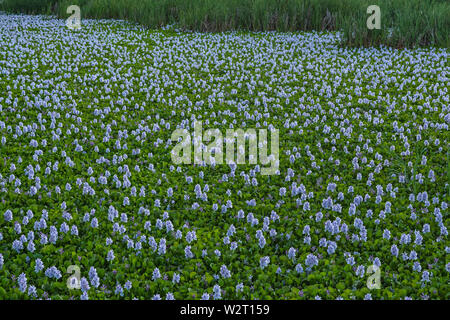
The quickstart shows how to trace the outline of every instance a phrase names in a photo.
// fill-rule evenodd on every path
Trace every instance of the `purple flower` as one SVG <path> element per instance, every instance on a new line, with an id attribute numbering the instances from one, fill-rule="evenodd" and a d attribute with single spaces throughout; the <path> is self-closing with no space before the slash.
<path id="1" fill-rule="evenodd" d="M 216 284 L 215 286 L 214 284 L 213 291 L 213 295 L 215 300 L 218 300 L 222 298 L 221 295 L 221 290 L 220 286 Z"/>
<path id="2" fill-rule="evenodd" d="M 121 296 L 123 296 L 123 289 L 121 285 L 119 284 L 117 284 L 115 291 L 116 296 L 117 294 Z"/>
<path id="3" fill-rule="evenodd" d="M 106 260 L 109 262 L 113 260 L 114 260 L 115 257 L 114 254 L 113 250 L 109 250 L 109 252 L 108 252 Z"/>
<path id="4" fill-rule="evenodd" d="M 27 279 L 25 274 L 23 273 L 21 273 L 18 278 L 18 280 L 19 290 L 24 293 L 26 291 L 27 287 Z"/>
<path id="5" fill-rule="evenodd" d="M 156 281 L 156 280 L 161 278 L 161 276 L 160 272 L 158 268 L 155 268 L 152 275 L 152 280 L 155 281 Z"/>
<path id="6" fill-rule="evenodd" d="M 396 245 L 394 243 L 391 247 L 391 253 L 392 255 L 397 257 L 399 253 L 399 251 Z"/>
<path id="7" fill-rule="evenodd" d="M 222 265 L 220 271 L 221 274 L 223 278 L 229 278 L 231 277 L 231 273 L 230 272 L 227 268 L 226 265 Z"/>
<path id="8" fill-rule="evenodd" d="M 4 220 L 8 222 L 12 221 L 13 217 L 12 211 L 10 210 L 6 210 L 4 214 Z"/>
<path id="9" fill-rule="evenodd" d="M 308 254 L 307 258 L 305 260 L 305 264 L 309 267 L 307 268 L 311 268 L 317 265 L 318 265 L 318 257 L 313 254 Z"/>
<path id="10" fill-rule="evenodd" d="M 263 269 L 267 266 L 268 266 L 270 262 L 270 258 L 267 256 L 263 257 L 260 260 L 260 265 L 261 269 Z"/>

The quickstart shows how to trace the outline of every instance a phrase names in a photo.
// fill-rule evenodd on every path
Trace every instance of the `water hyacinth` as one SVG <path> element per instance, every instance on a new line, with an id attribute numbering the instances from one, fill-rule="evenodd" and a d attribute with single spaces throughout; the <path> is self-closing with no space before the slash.
<path id="1" fill-rule="evenodd" d="M 309 267 L 307 268 L 311 268 L 317 265 L 318 265 L 318 257 L 313 254 L 308 254 L 308 255 L 305 260 L 305 264 Z"/>
<path id="2" fill-rule="evenodd" d="M 205 33 L 174 30 L 150 30 L 121 21 L 83 20 L 82 33 L 67 29 L 64 21 L 51 17 L 0 14 L 0 55 L 9 59 L 1 65 L 0 126 L 0 217 L 0 276 L 7 299 L 19 289 L 26 299 L 132 299 L 141 297 L 159 299 L 305 299 L 444 299 L 449 272 L 447 148 L 449 141 L 448 49 L 442 48 L 419 48 L 405 50 L 382 47 L 348 49 L 339 46 L 340 32 L 255 32 Z M 250 138 L 248 130 L 255 130 L 257 157 L 250 157 L 251 139 L 247 139 L 245 163 L 220 161 L 213 156 L 221 153 L 226 161 L 227 130 L 241 130 Z M 81 267 L 81 292 L 55 290 L 71 276 L 65 271 L 70 264 Z M 279 156 L 273 164 L 277 174 L 262 174 L 272 163 L 262 163 L 261 152 L 272 153 L 271 139 L 278 129 Z M 372 264 L 381 268 L 382 288 L 368 292 L 365 284 Z M 170 154 L 179 141 L 185 141 L 192 163 L 175 163 Z M 208 142 L 206 130 L 218 128 L 222 136 Z M 221 152 L 206 152 L 216 140 L 224 143 Z M 194 163 L 194 147 L 204 150 L 200 161 Z M 259 130 L 267 129 L 267 144 L 260 139 Z M 196 121 L 202 124 L 201 139 L 196 132 Z M 176 137 L 176 129 L 185 130 L 188 135 Z"/>
<path id="3" fill-rule="evenodd" d="M 21 273 L 18 278 L 18 283 L 19 289 L 21 292 L 25 292 L 27 288 L 27 279 L 25 274 L 23 273 Z"/>

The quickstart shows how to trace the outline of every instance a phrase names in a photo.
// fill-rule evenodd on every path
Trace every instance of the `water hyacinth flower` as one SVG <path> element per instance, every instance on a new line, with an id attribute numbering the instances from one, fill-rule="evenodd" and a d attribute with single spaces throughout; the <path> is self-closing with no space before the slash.
<path id="1" fill-rule="evenodd" d="M 221 290 L 220 286 L 216 284 L 215 286 L 214 284 L 213 291 L 213 296 L 215 300 L 220 300 L 222 298 L 221 294 Z"/>
<path id="2" fill-rule="evenodd" d="M 23 273 L 21 273 L 18 278 L 18 280 L 19 290 L 24 293 L 25 291 L 26 293 L 27 285 L 27 279 L 25 274 Z"/>
<path id="3" fill-rule="evenodd" d="M 89 272 L 89 278 L 92 286 L 95 286 L 93 287 L 98 288 L 100 284 L 100 280 L 97 274 L 97 272 L 95 268 L 94 267 L 90 267 Z"/>
<path id="4" fill-rule="evenodd" d="M 98 219 L 94 217 L 91 221 L 91 227 L 94 228 L 98 228 L 99 225 L 98 220 Z"/>
<path id="5" fill-rule="evenodd" d="M 399 251 L 396 245 L 394 243 L 391 247 L 391 253 L 392 255 L 397 257 L 399 253 Z"/>
<path id="6" fill-rule="evenodd" d="M 37 294 L 36 287 L 32 285 L 28 286 L 28 296 L 35 298 L 37 297 Z"/>
<path id="7" fill-rule="evenodd" d="M 115 289 L 115 293 L 116 295 L 120 295 L 122 297 L 124 294 L 122 286 L 119 284 L 117 284 Z"/>
<path id="8" fill-rule="evenodd" d="M 260 260 L 260 265 L 261 269 L 263 269 L 268 266 L 270 262 L 270 258 L 267 256 L 263 257 Z"/>
<path id="9" fill-rule="evenodd" d="M 180 279 L 180 275 L 176 273 L 173 274 L 172 283 L 175 284 L 179 283 Z"/>
<path id="10" fill-rule="evenodd" d="M 13 216 L 12 211 L 8 209 L 8 211 L 7 209 L 4 213 L 4 220 L 7 222 L 11 222 L 13 218 Z"/>
<path id="11" fill-rule="evenodd" d="M 78 236 L 78 229 L 76 225 L 72 225 L 71 230 L 71 235 L 76 236 Z"/>
<path id="12" fill-rule="evenodd" d="M 294 260 L 295 259 L 296 251 L 295 249 L 291 247 L 288 251 L 288 258 L 292 260 Z"/>
<path id="13" fill-rule="evenodd" d="M 191 246 L 186 246 L 185 249 L 185 257 L 188 259 L 190 259 L 194 257 L 194 255 L 191 250 Z"/>
<path id="14" fill-rule="evenodd" d="M 220 269 L 220 274 L 221 274 L 223 278 L 229 278 L 231 277 L 231 273 L 230 272 L 225 265 L 222 265 Z"/>
<path id="15" fill-rule="evenodd" d="M 14 240 L 13 244 L 12 242 L 12 247 L 15 251 L 19 253 L 22 249 L 23 251 L 23 246 L 22 241 L 18 240 Z"/>
<path id="16" fill-rule="evenodd" d="M 170 292 L 169 291 L 166 295 L 166 300 L 175 300 L 175 299 L 174 295 Z"/>
<path id="17" fill-rule="evenodd" d="M 158 268 L 156 268 L 153 270 L 152 279 L 153 281 L 157 281 L 156 280 L 161 278 L 161 276 L 160 272 Z M 174 276 L 175 278 L 175 275 Z"/>
<path id="18" fill-rule="evenodd" d="M 35 272 L 38 273 L 44 269 L 44 265 L 41 259 L 37 258 L 35 262 Z"/>
<path id="19" fill-rule="evenodd" d="M 48 278 L 53 278 L 57 280 L 61 278 L 62 276 L 60 271 L 54 266 L 51 267 L 46 269 L 45 274 Z"/>
<path id="20" fill-rule="evenodd" d="M 106 258 L 107 261 L 110 262 L 113 260 L 114 260 L 115 257 L 114 252 L 113 250 L 109 250 Z"/>
<path id="21" fill-rule="evenodd" d="M 308 254 L 307 258 L 305 259 L 305 263 L 308 268 L 311 268 L 317 265 L 318 265 L 318 257 L 313 254 Z"/>
<path id="22" fill-rule="evenodd" d="M 430 282 L 430 273 L 426 270 L 422 272 L 422 279 L 421 277 L 422 282 Z"/>
<path id="23" fill-rule="evenodd" d="M 81 290 L 83 293 L 87 293 L 88 292 L 90 288 L 89 283 L 85 277 L 82 277 L 80 280 L 80 286 Z"/>
<path id="24" fill-rule="evenodd" d="M 208 293 L 203 293 L 201 299 L 202 300 L 209 300 L 210 296 Z"/>

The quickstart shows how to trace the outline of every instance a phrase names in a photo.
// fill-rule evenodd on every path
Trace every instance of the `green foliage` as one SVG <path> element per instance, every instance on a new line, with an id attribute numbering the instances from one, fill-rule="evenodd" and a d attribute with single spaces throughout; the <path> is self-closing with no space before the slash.
<path id="1" fill-rule="evenodd" d="M 55 10 L 55 7 L 58 1 L 59 0 L 4 0 L 0 5 L 0 9 L 5 11 L 17 13 L 26 13 L 30 14 L 45 13 L 49 13 Z"/>

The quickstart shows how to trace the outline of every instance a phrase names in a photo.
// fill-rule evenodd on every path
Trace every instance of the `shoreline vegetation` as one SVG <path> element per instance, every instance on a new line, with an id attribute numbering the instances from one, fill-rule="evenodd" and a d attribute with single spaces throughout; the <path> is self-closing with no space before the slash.
<path id="1" fill-rule="evenodd" d="M 259 31 L 342 31 L 342 44 L 353 47 L 385 45 L 396 48 L 408 48 L 430 46 L 450 48 L 450 2 L 445 0 L 276 0 L 114 0 L 4 0 L 0 5 L 0 10 L 12 13 L 43 14 L 53 14 L 60 18 L 67 18 L 66 8 L 72 5 L 80 5 L 82 18 L 107 18 L 127 20 L 152 28 L 175 24 L 180 29 L 208 32 L 217 32 L 234 30 Z M 368 30 L 366 23 L 368 16 L 366 10 L 369 5 L 379 5 L 381 13 L 381 29 Z"/>

